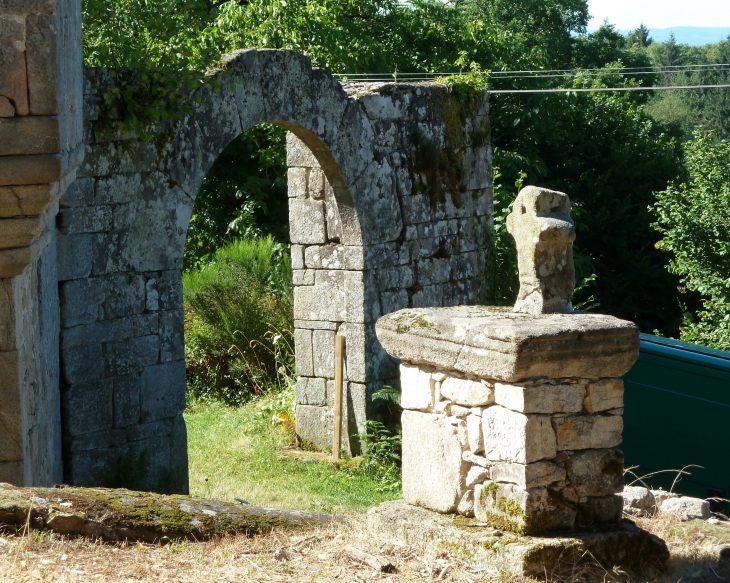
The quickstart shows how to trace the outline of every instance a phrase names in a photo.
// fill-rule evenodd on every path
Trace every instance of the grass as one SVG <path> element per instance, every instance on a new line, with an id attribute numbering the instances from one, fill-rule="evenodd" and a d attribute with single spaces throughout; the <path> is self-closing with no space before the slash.
<path id="1" fill-rule="evenodd" d="M 313 581 L 378 581 L 394 583 L 406 583 L 410 581 L 448 581 L 462 583 L 538 583 L 532 578 L 513 577 L 505 573 L 480 569 L 447 548 L 430 549 L 421 545 L 399 545 L 376 539 L 366 530 L 362 516 L 352 516 L 345 521 L 296 532 L 279 532 L 249 538 L 241 536 L 224 538 L 205 542 L 174 542 L 165 546 L 137 543 L 105 544 L 85 538 L 72 538 L 46 533 L 41 536 L 0 535 L 0 582 L 23 583 L 34 581 L 93 581 L 103 583 L 116 583 L 170 581 L 174 582 Z M 717 563 L 715 547 L 721 542 L 730 540 L 730 526 L 695 522 L 681 524 L 675 517 L 666 517 L 638 520 L 639 525 L 666 539 L 672 556 L 668 572 L 655 579 L 633 578 L 617 570 L 605 570 L 596 565 L 583 565 L 571 576 L 547 577 L 547 583 L 703 583 L 730 579 L 730 565 Z M 399 570 L 391 575 L 373 573 L 372 568 L 352 561 L 343 550 L 348 546 L 354 546 L 372 554 L 387 557 Z M 275 551 L 284 551 L 283 557 L 277 560 Z"/>
<path id="2" fill-rule="evenodd" d="M 294 457 L 283 455 L 281 450 L 293 447 L 291 434 L 271 424 L 266 397 L 238 408 L 230 407 L 215 402 L 191 404 L 185 414 L 188 436 L 190 483 L 191 495 L 228 501 L 238 498 L 257 506 L 342 513 L 361 512 L 384 501 L 401 497 L 400 489 L 393 486 L 385 475 L 358 459 L 347 459 L 337 465 L 319 456 Z"/>

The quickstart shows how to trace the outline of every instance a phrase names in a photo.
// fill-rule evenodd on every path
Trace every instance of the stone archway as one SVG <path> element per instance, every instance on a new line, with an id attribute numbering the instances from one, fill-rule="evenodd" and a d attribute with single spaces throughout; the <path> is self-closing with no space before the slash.
<path id="1" fill-rule="evenodd" d="M 375 338 L 374 322 L 380 315 L 408 306 L 434 306 L 476 302 L 483 291 L 491 202 L 491 171 L 486 97 L 464 103 L 440 85 L 341 84 L 324 71 L 312 69 L 307 58 L 290 51 L 246 50 L 222 57 L 218 92 L 207 86 L 193 96 L 193 114 L 166 127 L 156 142 L 143 142 L 121 130 L 95 135 L 101 96 L 113 81 L 104 70 L 87 70 L 85 90 L 86 157 L 75 180 L 61 198 L 56 231 L 60 324 L 46 320 L 26 323 L 29 330 L 42 330 L 51 341 L 59 328 L 64 479 L 72 484 L 112 484 L 120 469 L 120 460 L 132 452 L 148 452 L 145 488 L 155 488 L 163 479 L 180 491 L 187 489 L 187 449 L 185 425 L 181 415 L 186 400 L 181 275 L 185 233 L 196 193 L 212 162 L 231 140 L 250 127 L 269 120 L 290 129 L 289 160 L 292 178 L 291 216 L 296 238 L 292 251 L 296 279 L 295 302 L 300 430 L 316 443 L 328 444 L 331 428 L 329 377 L 322 354 L 336 330 L 347 337 L 348 430 L 363 430 L 373 391 L 398 377 L 392 362 Z M 328 178 L 323 200 L 308 179 L 321 173 Z M 325 236 L 311 234 L 301 225 L 316 225 L 323 216 Z M 17 481 L 43 483 L 50 477 L 12 477 Z M 40 448 L 59 445 L 51 433 Z M 328 219 L 339 225 L 332 237 L 327 231 Z M 58 434 L 58 423 L 49 418 L 48 426 Z M 334 297 L 323 312 L 321 299 Z"/>

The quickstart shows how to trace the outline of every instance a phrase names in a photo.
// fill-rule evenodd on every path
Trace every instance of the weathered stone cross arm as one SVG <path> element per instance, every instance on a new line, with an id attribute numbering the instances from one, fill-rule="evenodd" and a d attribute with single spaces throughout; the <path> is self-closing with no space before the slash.
<path id="1" fill-rule="evenodd" d="M 570 200 L 566 194 L 529 185 L 521 190 L 513 205 L 513 210 L 507 218 L 507 229 L 515 240 L 518 253 L 520 288 L 514 311 L 528 314 L 569 313 L 573 311 L 571 299 L 575 284 L 572 244 L 575 238 L 575 227 L 570 215 Z"/>

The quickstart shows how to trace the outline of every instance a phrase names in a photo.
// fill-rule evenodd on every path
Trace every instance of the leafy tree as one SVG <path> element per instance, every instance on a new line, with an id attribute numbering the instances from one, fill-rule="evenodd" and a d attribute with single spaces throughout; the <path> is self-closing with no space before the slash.
<path id="1" fill-rule="evenodd" d="M 682 168 L 677 140 L 643 112 L 643 107 L 626 93 L 498 95 L 492 99 L 491 119 L 495 147 L 494 162 L 500 172 L 495 185 L 496 207 L 500 209 L 500 189 L 515 193 L 514 183 L 537 184 L 567 192 L 575 203 L 573 212 L 578 233 L 575 256 L 578 282 L 594 274 L 596 280 L 576 297 L 577 302 L 588 301 L 591 295 L 600 306 L 600 311 L 636 321 L 644 332 L 659 329 L 665 334 L 676 334 L 682 315 L 677 299 L 676 278 L 664 270 L 668 256 L 654 248 L 659 237 L 650 226 L 651 218 L 646 208 L 653 201 L 652 193 L 680 175 Z M 606 73 L 603 77 L 579 77 L 574 83 L 575 87 L 610 86 L 622 82 L 618 76 Z"/>
<path id="2" fill-rule="evenodd" d="M 627 45 L 625 37 L 618 32 L 614 26 L 605 21 L 597 30 L 590 34 L 580 36 L 575 40 L 574 61 L 576 68 L 584 69 L 601 68 L 610 63 L 615 63 L 625 67 L 647 67 L 651 65 L 650 59 L 646 52 L 634 45 Z M 652 84 L 653 76 L 640 76 L 643 85 Z"/>
<path id="3" fill-rule="evenodd" d="M 211 24 L 216 13 L 216 6 L 209 0 L 83 0 L 83 26 L 84 62 L 86 66 L 108 67 L 118 81 L 105 103 L 106 111 L 119 110 L 125 123 L 144 133 L 148 124 L 163 121 L 186 111 L 170 105 L 178 104 L 179 98 L 204 82 L 206 68 L 220 54 L 218 46 L 206 42 L 202 31 Z"/>
<path id="4" fill-rule="evenodd" d="M 713 132 L 717 139 L 730 139 L 730 90 L 721 88 L 709 88 L 658 92 L 649 99 L 647 109 L 651 116 L 658 121 L 673 124 L 682 131 L 684 140 L 691 140 L 696 129 L 706 132 Z M 695 47 L 681 44 L 653 43 L 646 52 L 653 65 L 662 66 L 672 60 L 679 65 L 730 64 L 730 38 L 719 43 Z M 698 67 L 683 71 L 669 71 L 656 80 L 662 85 L 717 85 L 730 84 L 730 69 L 726 67 Z"/>
<path id="5" fill-rule="evenodd" d="M 223 151 L 207 174 L 197 196 L 188 229 L 184 259 L 184 269 L 199 269 L 212 258 L 216 250 L 239 238 L 252 238 L 270 235 L 279 243 L 288 243 L 288 205 L 286 173 L 285 129 L 269 124 L 263 124 L 253 128 L 236 139 Z"/>
<path id="6" fill-rule="evenodd" d="M 687 289 L 701 294 L 703 307 L 695 316 L 688 315 L 682 329 L 682 339 L 726 350 L 730 348 L 730 140 L 717 141 L 711 134 L 698 134 L 686 147 L 686 161 L 689 174 L 689 180 L 669 185 L 666 190 L 656 193 L 656 203 L 652 209 L 657 219 L 655 227 L 663 236 L 657 247 L 674 253 L 669 265 L 670 271 L 678 275 Z"/>
<path id="7" fill-rule="evenodd" d="M 399 17 L 408 8 L 396 0 L 294 0 L 251 0 L 243 2 L 231 1 L 221 4 L 219 13 L 214 23 L 204 32 L 204 36 L 219 47 L 224 52 L 242 47 L 287 48 L 307 54 L 316 65 L 334 72 L 368 72 L 390 70 L 395 56 L 394 48 L 400 49 L 398 29 Z"/>

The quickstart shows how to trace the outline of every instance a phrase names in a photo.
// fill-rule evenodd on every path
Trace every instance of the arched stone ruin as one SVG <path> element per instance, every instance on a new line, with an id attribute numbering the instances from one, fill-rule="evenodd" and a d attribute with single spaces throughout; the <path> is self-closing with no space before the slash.
<path id="1" fill-rule="evenodd" d="M 218 91 L 208 86 L 198 91 L 193 113 L 167 125 L 156 139 L 147 143 L 124 131 L 99 132 L 100 100 L 113 81 L 105 70 L 80 67 L 80 10 L 76 0 L 41 1 L 0 9 L 0 63 L 9 63 L 7 21 L 26 27 L 26 50 L 30 56 L 36 41 L 27 28 L 37 21 L 58 33 L 43 38 L 55 52 L 43 67 L 45 86 L 34 82 L 32 66 L 16 74 L 31 96 L 29 111 L 23 110 L 11 89 L 0 79 L 0 93 L 12 107 L 0 121 L 0 278 L 0 481 L 42 485 L 63 481 L 80 485 L 103 485 L 115 481 L 120 458 L 131 451 L 148 453 L 148 489 L 172 478 L 177 491 L 187 490 L 187 441 L 184 421 L 185 381 L 181 271 L 187 226 L 197 192 L 208 169 L 231 140 L 257 124 L 270 121 L 288 129 L 287 149 L 290 227 L 294 273 L 297 392 L 297 429 L 301 437 L 322 447 L 331 445 L 334 335 L 346 336 L 344 447 L 354 450 L 372 406 L 370 396 L 385 383 L 398 383 L 397 363 L 382 350 L 373 327 L 379 316 L 402 308 L 475 304 L 486 292 L 486 266 L 491 210 L 491 161 L 486 97 L 462 101 L 443 84 L 343 84 L 293 51 L 245 50 L 223 57 Z M 35 86 L 56 96 L 51 108 L 33 109 Z"/>

